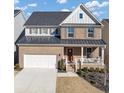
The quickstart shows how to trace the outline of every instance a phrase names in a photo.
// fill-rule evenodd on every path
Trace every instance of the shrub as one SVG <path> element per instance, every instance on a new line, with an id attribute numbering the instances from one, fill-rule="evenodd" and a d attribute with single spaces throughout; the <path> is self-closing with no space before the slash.
<path id="1" fill-rule="evenodd" d="M 106 72 L 104 70 L 106 69 L 101 69 L 101 73 L 102 73 Z"/>
<path id="2" fill-rule="evenodd" d="M 86 72 L 82 71 L 81 72 L 81 76 L 84 77 L 86 76 Z"/>
<path id="3" fill-rule="evenodd" d="M 90 72 L 94 72 L 95 71 L 93 67 L 91 67 L 87 70 Z"/>
<path id="4" fill-rule="evenodd" d="M 91 80 L 90 82 L 91 84 L 95 84 L 96 82 Z"/>
<path id="5" fill-rule="evenodd" d="M 15 69 L 20 69 L 20 68 L 19 64 L 15 64 Z"/>
<path id="6" fill-rule="evenodd" d="M 88 72 L 88 67 L 84 67 L 82 70 L 82 71 L 87 72 Z"/>
<path id="7" fill-rule="evenodd" d="M 99 68 L 96 68 L 95 71 L 98 72 L 99 72 Z"/>
<path id="8" fill-rule="evenodd" d="M 20 68 L 19 64 L 15 64 L 14 70 L 15 69 L 17 71 L 19 71 L 23 69 L 21 68 Z"/>
<path id="9" fill-rule="evenodd" d="M 65 70 L 66 68 L 65 63 L 64 65 L 64 60 L 62 59 L 58 61 L 58 69 L 61 70 Z"/>
<path id="10" fill-rule="evenodd" d="M 104 73 L 104 69 L 100 69 L 99 72 L 100 73 Z"/>
<path id="11" fill-rule="evenodd" d="M 77 71 L 78 76 L 79 75 L 81 75 L 81 70 L 79 68 Z"/>

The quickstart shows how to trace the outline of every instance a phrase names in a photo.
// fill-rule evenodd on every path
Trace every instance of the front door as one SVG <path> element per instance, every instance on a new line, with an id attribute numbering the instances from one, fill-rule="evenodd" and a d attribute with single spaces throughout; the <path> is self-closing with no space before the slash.
<path id="1" fill-rule="evenodd" d="M 68 60 L 68 61 L 72 62 L 73 60 L 73 49 L 68 48 L 70 49 L 67 50 Z"/>

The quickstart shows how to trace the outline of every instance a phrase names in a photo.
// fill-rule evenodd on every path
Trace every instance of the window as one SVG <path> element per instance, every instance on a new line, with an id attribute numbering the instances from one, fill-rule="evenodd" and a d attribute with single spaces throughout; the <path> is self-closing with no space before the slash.
<path id="1" fill-rule="evenodd" d="M 50 34 L 53 35 L 55 34 L 55 28 L 51 28 L 50 30 Z"/>
<path id="2" fill-rule="evenodd" d="M 30 28 L 30 34 L 37 34 L 38 32 L 37 33 L 37 28 Z"/>
<path id="3" fill-rule="evenodd" d="M 88 28 L 88 37 L 94 37 L 94 29 L 95 28 L 92 27 Z"/>
<path id="4" fill-rule="evenodd" d="M 83 18 L 83 14 L 81 12 L 79 15 L 80 20 L 81 19 Z"/>
<path id="5" fill-rule="evenodd" d="M 86 52 L 87 56 L 86 54 L 87 58 L 91 58 L 92 57 L 91 53 L 92 55 L 92 48 L 86 48 Z"/>
<path id="6" fill-rule="evenodd" d="M 39 30 L 39 34 L 48 34 L 48 28 L 40 28 Z"/>
<path id="7" fill-rule="evenodd" d="M 48 29 L 47 28 L 43 28 L 42 30 L 42 34 L 48 34 Z"/>
<path id="8" fill-rule="evenodd" d="M 59 29 L 57 28 L 51 28 L 50 31 L 50 35 L 59 35 Z"/>
<path id="9" fill-rule="evenodd" d="M 74 37 L 74 28 L 73 27 L 69 27 L 68 30 L 68 37 Z"/>

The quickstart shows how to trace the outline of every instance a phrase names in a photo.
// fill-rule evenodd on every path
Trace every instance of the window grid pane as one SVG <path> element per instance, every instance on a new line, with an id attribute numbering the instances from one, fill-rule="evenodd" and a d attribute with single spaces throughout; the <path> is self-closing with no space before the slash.
<path id="1" fill-rule="evenodd" d="M 92 48 L 87 48 L 87 58 L 91 58 L 92 56 Z"/>
<path id="2" fill-rule="evenodd" d="M 94 28 L 90 27 L 89 29 L 88 27 L 88 37 L 94 37 Z"/>
<path id="3" fill-rule="evenodd" d="M 68 37 L 74 37 L 74 28 L 73 27 L 69 27 L 68 30 Z"/>
<path id="4" fill-rule="evenodd" d="M 30 33 L 33 34 L 37 34 L 37 28 L 31 28 L 30 32 L 31 31 Z"/>
<path id="5" fill-rule="evenodd" d="M 47 28 L 43 28 L 42 31 L 43 34 L 48 34 L 48 29 Z"/>
<path id="6" fill-rule="evenodd" d="M 81 12 L 79 15 L 80 20 L 81 19 L 83 18 L 83 14 Z"/>

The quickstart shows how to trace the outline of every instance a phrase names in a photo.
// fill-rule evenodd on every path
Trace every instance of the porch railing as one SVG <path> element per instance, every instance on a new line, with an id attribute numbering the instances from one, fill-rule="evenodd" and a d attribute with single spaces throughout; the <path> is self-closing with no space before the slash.
<path id="1" fill-rule="evenodd" d="M 100 58 L 82 58 L 83 63 L 102 63 L 102 59 Z"/>
<path id="2" fill-rule="evenodd" d="M 77 71 L 79 63 L 81 65 L 82 65 L 86 63 L 90 64 L 91 62 L 91 64 L 94 63 L 104 65 L 104 64 L 103 60 L 99 57 L 97 58 L 86 58 L 74 59 L 75 71 Z M 67 69 L 69 64 L 67 58 L 68 57 L 64 57 L 66 69 Z"/>

